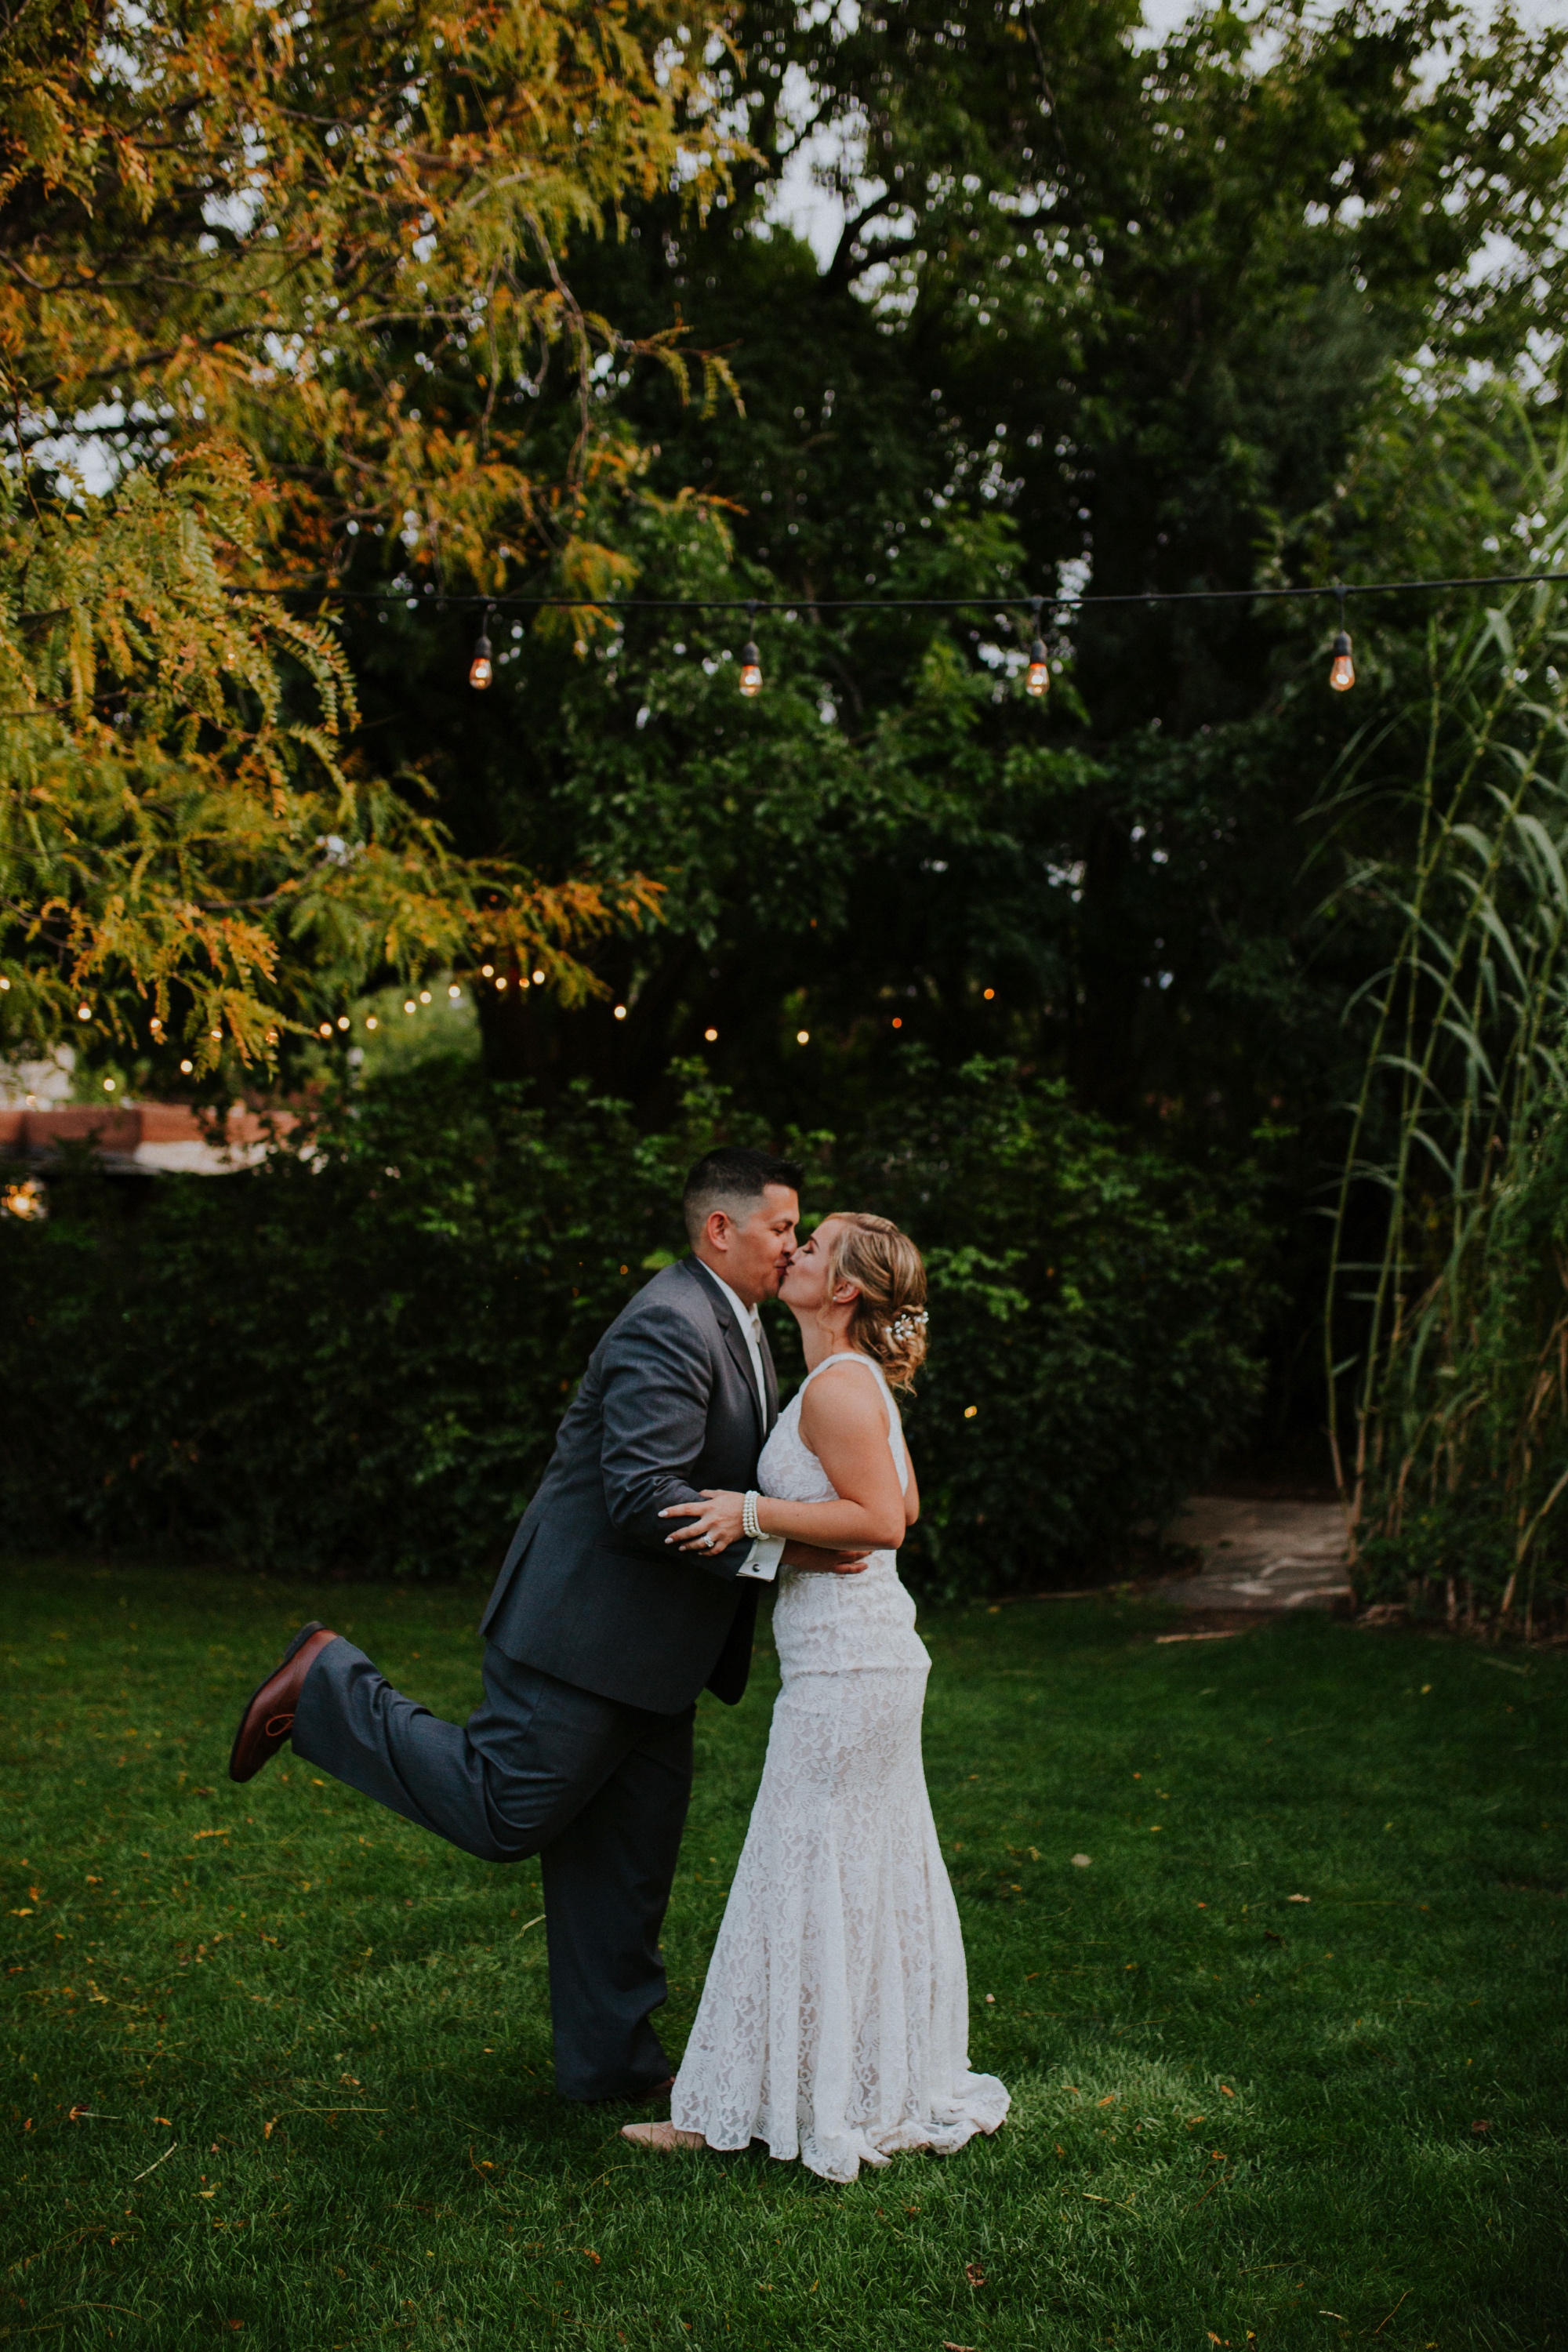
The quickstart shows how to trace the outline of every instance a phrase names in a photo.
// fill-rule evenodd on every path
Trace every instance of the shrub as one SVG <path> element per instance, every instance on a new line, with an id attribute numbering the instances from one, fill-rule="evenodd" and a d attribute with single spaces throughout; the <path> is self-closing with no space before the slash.
<path id="1" fill-rule="evenodd" d="M 281 1148 L 245 1175 L 129 1184 L 79 1166 L 57 1182 L 47 1223 L 0 1219 L 0 1350 L 9 1402 L 0 1440 L 0 1500 L 10 1543 L 158 1544 L 260 1566 L 429 1576 L 491 1567 L 547 1458 L 561 1412 L 600 1331 L 652 1270 L 681 1248 L 678 1201 L 683 1169 L 720 1132 L 748 1131 L 695 1076 L 679 1129 L 641 1136 L 622 1106 L 579 1089 L 548 1112 L 518 1089 L 482 1090 L 468 1069 L 428 1066 L 380 1082 L 322 1119 L 307 1151 Z M 1134 1523 L 1163 1516 L 1236 1430 L 1254 1394 L 1255 1232 L 1247 1213 L 1072 1111 L 1060 1089 L 983 1064 L 945 1083 L 913 1060 L 897 1118 L 845 1139 L 807 1138 L 808 1206 L 867 1205 L 900 1218 L 927 1250 L 931 1274 L 932 1358 L 909 1416 L 926 1504 L 910 1571 L 950 1593 L 1079 1573 L 1110 1564 Z M 786 1391 L 800 1359 L 787 1318 L 775 1336 Z"/>
<path id="2" fill-rule="evenodd" d="M 921 1244 L 931 1277 L 931 1355 L 906 1418 L 921 1477 L 922 1519 L 909 1561 L 912 1572 L 939 1590 L 1005 1589 L 1104 1571 L 1141 1522 L 1162 1522 L 1244 1433 L 1261 1385 L 1255 1354 L 1265 1302 L 1257 1272 L 1264 1238 L 1247 1199 L 1233 1186 L 1205 1183 L 1156 1154 L 1127 1150 L 1110 1129 L 1074 1109 L 1061 1083 L 1020 1078 L 1008 1065 L 975 1062 L 952 1079 L 910 1057 L 900 1096 L 839 1159 L 826 1189 L 845 1206 L 872 1207 L 896 1218 Z"/>

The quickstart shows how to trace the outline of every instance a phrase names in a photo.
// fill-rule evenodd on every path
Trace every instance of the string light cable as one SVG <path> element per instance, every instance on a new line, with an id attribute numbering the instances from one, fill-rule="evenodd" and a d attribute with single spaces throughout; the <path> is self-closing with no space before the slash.
<path id="1" fill-rule="evenodd" d="M 481 628 L 468 667 L 468 684 L 478 690 L 489 689 L 495 677 L 495 660 L 489 632 L 493 617 L 500 612 L 595 611 L 616 619 L 635 613 L 745 613 L 748 629 L 736 681 L 742 696 L 753 699 L 763 691 L 763 667 L 754 632 L 757 614 L 887 613 L 968 612 L 996 603 L 1016 601 L 1006 593 L 938 597 L 716 597 L 601 596 L 521 592 L 489 594 L 448 592 L 426 583 L 422 593 L 411 586 L 364 590 L 347 586 L 233 588 L 232 594 L 313 597 L 334 602 L 419 608 L 426 596 L 435 610 L 474 607 L 481 612 Z M 1042 617 L 1047 606 L 1058 619 L 1099 609 L 1335 599 L 1338 622 L 1328 683 L 1336 693 L 1349 691 L 1356 682 L 1352 644 L 1345 625 L 1346 599 L 1568 583 L 1568 567 L 1551 571 L 1285 586 L 1024 595 L 1034 626 L 1024 679 L 1026 692 L 1039 699 L 1049 691 L 1049 664 Z"/>

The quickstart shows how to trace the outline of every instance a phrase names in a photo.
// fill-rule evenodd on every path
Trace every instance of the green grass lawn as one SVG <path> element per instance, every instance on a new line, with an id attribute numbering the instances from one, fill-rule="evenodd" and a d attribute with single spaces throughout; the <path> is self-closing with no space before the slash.
<path id="1" fill-rule="evenodd" d="M 1511 2347 L 1565 2345 L 1563 1886 L 1568 1878 L 1568 1659 L 1494 1656 L 1447 1641 L 1298 1618 L 1232 1640 L 1157 1644 L 1169 1613 L 1116 1600 L 932 1616 L 927 1768 L 969 1943 L 974 2064 L 1007 2080 L 1015 2104 L 1004 2132 L 946 2160 L 908 2155 L 845 2189 L 762 2156 L 647 2158 L 617 2138 L 625 2111 L 570 2108 L 553 2097 L 537 1873 L 474 1863 L 285 1757 L 244 1790 L 225 1778 L 236 1709 L 299 1620 L 323 1608 L 409 1691 L 458 1717 L 479 1694 L 475 1594 L 338 1588 L 44 1563 L 9 1570 L 3 1775 L 11 2157 L 0 2337 L 124 2347 L 531 2346 L 1024 2347 Z M 775 1675 L 764 1654 L 745 1705 L 700 1710 L 698 1788 L 667 1932 L 669 2047 L 682 2046 L 759 1772 Z"/>

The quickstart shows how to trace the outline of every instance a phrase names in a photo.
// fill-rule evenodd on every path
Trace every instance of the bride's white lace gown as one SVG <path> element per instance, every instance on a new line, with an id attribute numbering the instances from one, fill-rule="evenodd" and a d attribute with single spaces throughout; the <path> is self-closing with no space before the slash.
<path id="1" fill-rule="evenodd" d="M 900 2149 L 952 2150 L 1002 2124 L 1010 2098 L 999 2080 L 968 2071 L 968 1988 L 960 1925 L 925 1787 L 920 1730 L 929 1662 L 891 1552 L 881 1551 L 857 1576 L 782 1571 L 773 1621 L 782 1675 L 761 1785 L 690 2038 L 672 2092 L 671 2120 L 721 2149 L 742 2149 L 756 2138 L 828 2179 L 847 2180 Z M 864 1370 L 835 1372 L 836 1381 L 875 1376 L 889 1409 L 889 1438 L 903 1487 L 909 1476 L 896 1402 L 871 1358 L 837 1355 L 820 1364 L 781 1415 L 761 1457 L 758 1486 L 769 1495 L 801 1501 L 835 1499 L 835 1489 L 798 1432 L 801 1402 L 810 1380 L 847 1360 Z"/>

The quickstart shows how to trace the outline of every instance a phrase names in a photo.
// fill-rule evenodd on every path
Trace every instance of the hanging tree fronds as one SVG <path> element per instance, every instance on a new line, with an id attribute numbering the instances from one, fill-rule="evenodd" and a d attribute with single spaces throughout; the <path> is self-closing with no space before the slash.
<path id="1" fill-rule="evenodd" d="M 637 463 L 593 396 L 600 374 L 647 357 L 710 399 L 724 387 L 721 363 L 684 351 L 677 329 L 637 341 L 577 305 L 562 262 L 573 237 L 614 231 L 625 200 L 678 182 L 700 209 L 722 188 L 731 148 L 705 93 L 706 58 L 727 38 L 722 10 L 601 0 L 482 0 L 279 10 L 247 0 L 105 12 L 83 0 L 23 0 L 0 27 L 0 947 L 5 1034 L 16 1045 L 96 1029 L 122 1038 L 153 1013 L 187 1038 L 199 1068 L 229 1053 L 265 1059 L 302 1009 L 383 971 L 477 959 L 483 947 L 545 966 L 568 993 L 593 985 L 572 944 L 608 922 L 647 914 L 658 895 L 643 879 L 548 886 L 527 873 L 458 860 L 413 784 L 374 777 L 354 747 L 355 695 L 331 622 L 243 592 L 331 583 L 355 549 L 379 541 L 411 582 L 488 589 L 542 554 L 595 573 L 589 507 L 596 479 Z M 578 385 L 574 430 L 527 434 L 550 366 Z"/>

